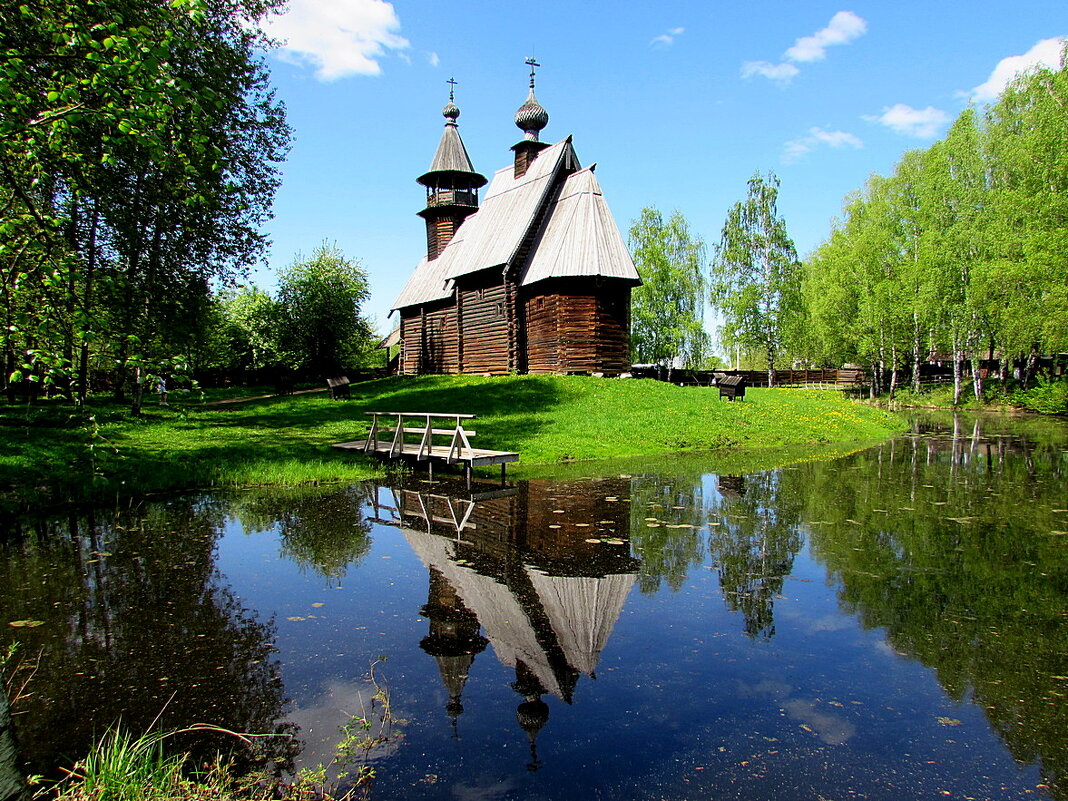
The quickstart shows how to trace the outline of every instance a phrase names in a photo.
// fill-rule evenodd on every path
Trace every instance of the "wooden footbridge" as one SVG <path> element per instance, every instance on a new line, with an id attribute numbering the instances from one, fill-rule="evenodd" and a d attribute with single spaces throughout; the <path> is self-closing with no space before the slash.
<path id="1" fill-rule="evenodd" d="M 476 448 L 471 445 L 470 439 L 476 435 L 475 431 L 465 428 L 464 423 L 474 419 L 475 415 L 465 414 L 413 412 L 366 412 L 374 418 L 367 439 L 333 444 L 334 448 L 371 454 L 388 459 L 406 458 L 418 462 L 427 462 L 431 475 L 434 462 L 462 465 L 469 481 L 473 467 L 501 464 L 501 479 L 505 479 L 506 463 L 519 461 L 519 453 Z"/>

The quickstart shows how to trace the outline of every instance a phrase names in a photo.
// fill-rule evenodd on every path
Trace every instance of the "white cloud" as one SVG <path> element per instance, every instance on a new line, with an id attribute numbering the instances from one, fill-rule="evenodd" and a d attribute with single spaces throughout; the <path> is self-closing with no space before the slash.
<path id="1" fill-rule="evenodd" d="M 1064 38 L 1056 37 L 1038 41 L 1026 54 L 1007 57 L 999 61 L 987 81 L 972 89 L 967 95 L 974 102 L 993 102 L 1016 76 L 1037 67 L 1046 67 L 1055 70 L 1059 68 L 1061 51 L 1066 41 Z"/>
<path id="2" fill-rule="evenodd" d="M 900 134 L 917 138 L 934 138 L 950 119 L 948 113 L 930 106 L 924 109 L 915 109 L 905 104 L 900 103 L 890 107 L 884 107 L 882 114 L 877 116 L 864 116 L 865 120 L 881 124 Z"/>
<path id="3" fill-rule="evenodd" d="M 426 54 L 428 63 L 433 67 L 437 68 L 440 64 L 440 58 L 438 53 L 431 51 Z"/>
<path id="4" fill-rule="evenodd" d="M 287 13 L 267 19 L 262 26 L 267 34 L 284 42 L 278 53 L 283 58 L 297 64 L 307 63 L 316 67 L 316 79 L 328 81 L 352 75 L 378 75 L 381 71 L 379 60 L 390 51 L 402 51 L 410 46 L 408 40 L 395 33 L 400 29 L 400 22 L 392 4 L 383 0 L 290 0 Z"/>
<path id="5" fill-rule="evenodd" d="M 799 72 L 798 68 L 788 63 L 773 64 L 766 61 L 751 61 L 743 63 L 741 72 L 742 76 L 747 78 L 757 74 L 766 77 L 783 85 L 788 84 Z"/>
<path id="6" fill-rule="evenodd" d="M 847 44 L 865 33 L 868 25 L 865 20 L 851 11 L 839 11 L 831 19 L 827 26 L 810 36 L 800 37 L 783 55 L 784 61 L 776 64 L 765 61 L 751 61 L 743 63 L 742 76 L 747 78 L 757 74 L 766 77 L 783 85 L 787 84 L 799 73 L 799 69 L 790 62 L 801 63 L 822 60 L 826 57 L 826 48 L 833 45 Z"/>
<path id="7" fill-rule="evenodd" d="M 850 11 L 839 11 L 831 19 L 827 26 L 813 35 L 798 38 L 793 46 L 786 51 L 784 56 L 787 60 L 795 62 L 808 62 L 822 60 L 827 56 L 825 50 L 827 46 L 846 44 L 864 34 L 867 29 L 867 21 Z"/>
<path id="8" fill-rule="evenodd" d="M 671 46 L 676 38 L 685 32 L 685 27 L 673 27 L 666 32 L 655 37 L 650 42 L 650 46 L 662 48 Z"/>
<path id="9" fill-rule="evenodd" d="M 789 141 L 785 144 L 783 153 L 781 158 L 784 163 L 791 164 L 797 162 L 817 147 L 823 145 L 838 149 L 846 147 L 856 149 L 863 148 L 863 141 L 854 134 L 843 131 L 829 131 L 816 127 L 811 127 L 807 136 Z"/>

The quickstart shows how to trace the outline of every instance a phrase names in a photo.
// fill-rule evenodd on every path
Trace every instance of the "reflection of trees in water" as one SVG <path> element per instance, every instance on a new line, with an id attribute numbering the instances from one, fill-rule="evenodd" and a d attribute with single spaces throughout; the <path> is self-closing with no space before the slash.
<path id="1" fill-rule="evenodd" d="M 1067 507 L 1064 491 L 1068 470 L 1060 448 L 1001 437 L 986 440 L 969 424 L 959 424 L 950 435 L 925 431 L 911 441 L 896 441 L 830 465 L 806 466 L 783 477 L 805 495 L 813 551 L 841 585 L 840 600 L 847 611 L 857 614 L 867 628 L 885 627 L 892 646 L 931 667 L 948 693 L 959 703 L 969 699 L 980 707 L 1018 761 L 1038 763 L 1055 799 L 1068 799 L 1068 672 L 1068 555 L 1063 536 L 1049 533 L 1068 529 L 1068 513 L 1053 511 Z"/>
<path id="2" fill-rule="evenodd" d="M 118 722 L 133 732 L 147 731 L 153 724 L 172 729 L 196 722 L 217 724 L 241 732 L 282 733 L 283 689 L 273 655 L 274 625 L 260 621 L 227 588 L 214 568 L 213 551 L 223 512 L 214 502 L 185 499 L 36 526 L 32 536 L 0 553 L 0 606 L 10 618 L 43 621 L 39 627 L 0 630 L 0 649 L 17 638 L 27 654 L 40 654 L 40 663 L 15 718 L 21 753 L 31 772 L 51 773 L 57 762 L 81 756 L 106 727 Z M 229 740 L 199 737 L 194 741 L 177 743 L 205 756 L 233 746 Z M 264 739 L 267 756 L 285 763 L 292 755 L 293 741 L 288 737 Z"/>
<path id="3" fill-rule="evenodd" d="M 770 639 L 774 634 L 774 598 L 781 594 L 784 579 L 792 570 L 794 559 L 803 543 L 798 528 L 799 517 L 797 500 L 785 493 L 779 480 L 780 470 L 741 477 L 719 477 L 721 503 L 712 512 L 718 516 L 718 525 L 709 527 L 709 552 L 718 569 L 720 584 L 728 607 L 743 614 L 745 631 L 749 636 Z"/>
<path id="4" fill-rule="evenodd" d="M 774 634 L 773 606 L 802 543 L 798 529 L 800 499 L 784 494 L 777 478 L 779 471 L 744 476 L 718 476 L 716 493 L 706 493 L 703 475 L 634 477 L 631 492 L 632 540 L 643 564 L 638 585 L 644 593 L 656 592 L 663 581 L 675 591 L 683 586 L 690 570 L 703 562 L 707 552 L 719 571 L 720 582 L 728 608 L 743 614 L 748 635 L 769 637 Z"/>
<path id="5" fill-rule="evenodd" d="M 700 475 L 670 476 L 647 475 L 633 477 L 631 484 L 631 541 L 642 562 L 638 586 L 642 593 L 656 593 L 664 581 L 673 590 L 678 590 L 684 585 L 690 569 L 701 564 L 705 555 L 704 534 L 701 529 L 706 521 L 706 501 Z"/>
<path id="6" fill-rule="evenodd" d="M 308 568 L 328 579 L 341 579 L 350 566 L 356 566 L 369 550 L 371 526 L 361 511 L 370 498 L 368 485 L 358 484 L 325 491 L 321 488 L 305 488 L 281 492 L 274 490 L 246 494 L 237 499 L 229 512 L 240 521 L 247 532 L 277 529 L 281 540 L 281 555 L 294 561 L 302 570 Z"/>

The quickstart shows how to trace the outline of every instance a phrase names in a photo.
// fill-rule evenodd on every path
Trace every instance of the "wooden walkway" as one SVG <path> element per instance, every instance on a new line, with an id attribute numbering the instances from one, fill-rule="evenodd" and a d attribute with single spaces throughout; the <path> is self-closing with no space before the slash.
<path id="1" fill-rule="evenodd" d="M 469 480 L 473 467 L 500 464 L 502 481 L 505 477 L 506 463 L 519 461 L 519 453 L 476 448 L 471 445 L 470 439 L 477 432 L 464 428 L 464 422 L 474 419 L 475 415 L 463 414 L 412 412 L 366 412 L 374 418 L 367 439 L 333 444 L 333 448 L 360 452 L 390 459 L 405 458 L 427 462 L 431 472 L 434 461 L 463 466 Z M 448 444 L 441 443 L 445 436 L 449 438 Z"/>

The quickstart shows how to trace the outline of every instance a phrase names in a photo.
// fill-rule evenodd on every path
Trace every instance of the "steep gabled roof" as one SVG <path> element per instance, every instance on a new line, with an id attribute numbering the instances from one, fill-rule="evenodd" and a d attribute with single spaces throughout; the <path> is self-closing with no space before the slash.
<path id="1" fill-rule="evenodd" d="M 545 279 L 557 277 L 597 276 L 641 283 L 637 272 L 591 168 L 581 170 L 570 137 L 543 150 L 524 175 L 516 179 L 512 165 L 496 172 L 480 209 L 465 220 L 436 260 L 422 259 L 392 308 L 397 309 L 447 299 L 454 279 L 475 272 L 512 263 L 535 225 L 544 220 L 534 242 L 521 284 L 526 286 Z M 561 190 L 555 194 L 562 173 L 577 169 L 564 180 Z M 546 215 L 540 214 L 551 203 Z"/>
<path id="2" fill-rule="evenodd" d="M 630 280 L 640 284 L 639 276 L 594 174 L 594 166 L 569 175 L 558 197 L 553 203 L 545 223 L 533 245 L 529 262 L 520 284 L 525 286 L 550 278 L 586 276 L 597 276 Z"/>
<path id="3" fill-rule="evenodd" d="M 612 574 L 601 577 L 579 577 L 551 576 L 540 570 L 525 564 L 524 568 L 534 587 L 569 664 L 578 671 L 592 677 L 636 578 L 636 573 Z"/>
<path id="4" fill-rule="evenodd" d="M 424 256 L 419 263 L 391 308 L 394 310 L 417 305 L 430 303 L 448 298 L 451 293 L 451 288 L 444 274 L 445 265 L 441 257 L 431 261 Z"/>
<path id="5" fill-rule="evenodd" d="M 512 165 L 496 172 L 479 210 L 462 224 L 439 258 L 447 263 L 446 276 L 453 278 L 511 262 L 534 224 L 561 167 L 565 165 L 577 166 L 578 162 L 569 138 L 543 150 L 524 175 L 516 179 Z"/>
<path id="6" fill-rule="evenodd" d="M 511 588 L 497 579 L 483 574 L 461 561 L 456 555 L 456 541 L 401 526 L 400 531 L 425 566 L 437 569 L 455 590 L 467 608 L 476 616 L 501 663 L 514 668 L 521 661 L 533 672 L 545 690 L 570 703 L 570 687 L 558 676 L 526 610 Z"/>

